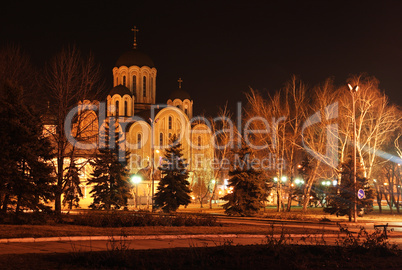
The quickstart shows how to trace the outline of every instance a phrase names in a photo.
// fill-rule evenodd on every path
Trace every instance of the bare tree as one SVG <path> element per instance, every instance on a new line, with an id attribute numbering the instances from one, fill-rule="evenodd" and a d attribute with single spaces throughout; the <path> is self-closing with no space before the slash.
<path id="1" fill-rule="evenodd" d="M 95 63 L 92 54 L 87 58 L 83 58 L 77 48 L 73 46 L 64 49 L 51 60 L 45 68 L 44 77 L 44 81 L 50 104 L 49 108 L 49 112 L 53 117 L 53 121 L 56 127 L 55 130 L 49 131 L 53 141 L 56 153 L 55 168 L 55 173 L 57 177 L 57 182 L 55 194 L 55 211 L 60 213 L 61 209 L 61 196 L 66 191 L 66 187 L 70 186 L 69 167 L 75 164 L 72 160 L 77 157 L 77 148 L 69 143 L 64 132 L 66 117 L 70 110 L 80 102 L 90 99 L 94 99 L 101 90 L 103 86 L 100 69 Z M 78 140 L 82 140 L 83 131 L 82 124 L 92 114 L 79 114 L 75 122 L 76 130 L 72 132 L 72 136 Z M 91 154 L 87 152 L 87 157 Z"/>
<path id="2" fill-rule="evenodd" d="M 352 85 L 358 85 L 360 90 L 356 92 L 356 132 L 358 156 L 363 167 L 366 178 L 370 179 L 375 168 L 378 162 L 382 162 L 377 158 L 382 156 L 380 151 L 389 141 L 392 137 L 392 133 L 399 127 L 401 119 L 401 115 L 396 106 L 390 104 L 387 97 L 379 88 L 379 81 L 375 78 L 364 75 L 352 76 L 348 81 Z M 339 89 L 339 95 L 343 113 L 341 115 L 345 124 L 340 129 L 340 140 L 343 141 L 344 146 L 341 150 L 341 162 L 344 162 L 343 158 L 353 145 L 350 140 L 353 134 L 351 124 L 352 112 L 351 107 L 352 107 L 349 90 L 345 87 Z"/>
<path id="3" fill-rule="evenodd" d="M 303 123 L 308 113 L 308 109 L 307 86 L 294 75 L 285 85 L 283 89 L 265 98 L 261 94 L 256 91 L 252 90 L 247 95 L 249 106 L 246 112 L 246 118 L 254 130 L 265 130 L 268 132 L 255 133 L 253 137 L 253 144 L 259 146 L 255 154 L 261 158 L 271 155 L 274 159 L 275 166 L 265 171 L 267 178 L 276 179 L 277 203 L 278 211 L 284 210 L 283 196 L 291 190 L 291 182 L 295 177 L 297 173 L 297 165 L 302 159 L 301 153 L 302 147 L 301 134 Z M 292 203 L 292 196 L 288 196 L 288 206 L 286 210 L 289 211 Z"/>
<path id="4" fill-rule="evenodd" d="M 210 207 L 212 210 L 212 202 L 215 195 L 216 189 L 218 184 L 217 180 L 223 176 L 228 174 L 229 168 L 227 162 L 229 159 L 230 154 L 239 135 L 235 125 L 233 123 L 231 114 L 227 108 L 227 105 L 219 110 L 218 116 L 214 119 L 210 119 L 212 132 L 213 136 L 212 139 L 214 150 L 214 158 L 216 162 L 213 170 L 213 174 L 214 178 L 209 180 L 207 184 L 208 189 L 210 194 Z"/>
<path id="5" fill-rule="evenodd" d="M 328 178 L 337 173 L 338 145 L 338 141 L 339 137 L 337 125 L 339 125 L 338 120 L 338 112 L 337 95 L 333 85 L 332 80 L 328 79 L 325 82 L 315 87 L 313 93 L 313 97 L 309 106 L 311 115 L 306 121 L 301 135 L 303 139 L 303 149 L 309 157 L 307 159 L 309 163 L 300 168 L 306 172 L 305 183 L 303 191 L 303 211 L 305 212 L 309 203 L 312 186 L 316 183 L 319 178 Z M 331 126 L 335 123 L 336 126 Z M 331 156 L 331 153 L 335 154 Z"/>

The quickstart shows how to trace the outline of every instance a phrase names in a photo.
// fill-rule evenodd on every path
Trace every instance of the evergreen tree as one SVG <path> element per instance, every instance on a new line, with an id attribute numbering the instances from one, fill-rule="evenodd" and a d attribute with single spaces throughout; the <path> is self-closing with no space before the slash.
<path id="1" fill-rule="evenodd" d="M 68 171 L 66 175 L 67 180 L 64 188 L 64 192 L 63 205 L 66 206 L 67 204 L 68 209 L 72 209 L 74 207 L 79 207 L 79 203 L 80 199 L 83 195 L 81 191 L 80 185 L 79 170 L 76 165 L 74 159 L 70 159 L 71 163 L 68 169 Z"/>
<path id="2" fill-rule="evenodd" d="M 366 212 L 370 212 L 373 207 L 374 190 L 370 187 L 368 179 L 363 176 L 363 170 L 359 162 L 357 162 L 356 189 L 354 189 L 354 168 L 353 159 L 349 158 L 347 161 L 341 164 L 341 181 L 340 185 L 331 188 L 329 195 L 327 197 L 327 207 L 323 209 L 325 212 L 339 216 L 348 215 L 351 221 L 355 198 L 357 202 L 357 212 Z M 363 189 L 365 193 L 365 197 L 362 199 L 357 199 L 357 192 L 359 189 Z"/>
<path id="3" fill-rule="evenodd" d="M 235 215 L 248 216 L 257 214 L 260 209 L 264 206 L 264 202 L 268 195 L 268 188 L 264 179 L 261 171 L 255 168 L 255 164 L 250 160 L 251 152 L 250 148 L 244 144 L 240 150 L 234 152 L 235 156 L 233 168 L 229 173 L 230 178 L 229 181 L 229 187 L 233 187 L 232 193 L 227 194 L 222 198 L 228 202 L 223 205 L 226 214 L 231 215 Z"/>
<path id="4" fill-rule="evenodd" d="M 187 206 L 191 201 L 190 195 L 191 191 L 189 187 L 187 166 L 186 161 L 183 157 L 182 148 L 182 144 L 178 140 L 177 136 L 173 135 L 171 139 L 171 143 L 170 147 L 166 149 L 163 160 L 163 164 L 159 169 L 162 175 L 162 179 L 159 183 L 155 197 L 155 208 L 161 208 L 165 212 L 175 212 L 181 204 Z"/>
<path id="5" fill-rule="evenodd" d="M 42 124 L 39 114 L 34 111 L 23 99 L 23 90 L 8 83 L 6 83 L 0 86 L 0 120 L 2 124 L 0 127 L 0 150 L 2 154 L 0 158 L 1 165 L 0 174 L 0 197 L 2 200 L 2 208 L 3 212 L 7 211 L 9 205 L 15 205 L 16 212 L 26 209 L 35 210 L 44 209 L 48 209 L 44 204 L 53 197 L 53 184 L 55 179 L 52 176 L 52 168 L 49 162 L 52 157 L 52 151 L 49 140 L 43 136 Z"/>
<path id="6" fill-rule="evenodd" d="M 116 127 L 117 123 L 114 123 L 113 117 L 111 117 L 104 131 L 100 132 L 100 138 L 104 138 L 104 142 L 108 142 L 104 148 L 99 149 L 99 152 L 94 160 L 90 161 L 90 163 L 93 167 L 93 171 L 88 181 L 89 185 L 94 185 L 90 193 L 92 194 L 93 202 L 90 206 L 90 208 L 97 209 L 118 209 L 127 205 L 127 200 L 132 196 L 130 191 L 131 189 L 128 172 L 126 168 L 126 162 L 119 161 L 119 154 L 122 142 L 121 140 L 122 136 Z M 109 140 L 108 140 L 111 129 L 111 134 L 116 134 Z M 125 160 L 127 160 L 127 156 L 125 156 Z"/>

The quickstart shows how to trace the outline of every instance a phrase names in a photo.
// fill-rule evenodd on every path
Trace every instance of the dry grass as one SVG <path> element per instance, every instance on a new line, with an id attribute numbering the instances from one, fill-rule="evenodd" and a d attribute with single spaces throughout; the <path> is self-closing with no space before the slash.
<path id="1" fill-rule="evenodd" d="M 294 220 L 308 220 L 317 221 L 326 218 L 332 221 L 337 222 L 344 222 L 349 220 L 347 216 L 340 217 L 342 216 L 331 215 L 323 212 L 323 208 L 318 207 L 308 208 L 306 213 L 302 213 L 302 207 L 293 206 L 290 212 L 280 212 L 278 213 L 275 206 L 270 206 L 261 212 L 261 217 L 271 218 L 271 219 Z M 398 214 L 395 208 L 393 215 L 387 207 L 384 207 L 382 213 L 379 213 L 378 207 L 374 206 L 374 211 L 362 217 L 357 218 L 359 222 L 373 222 L 382 221 L 386 222 L 399 221 L 402 219 L 402 213 Z M 204 208 L 200 208 L 198 204 L 193 204 L 186 208 L 183 207 L 179 208 L 179 212 L 183 212 L 190 213 L 190 212 L 197 213 L 224 214 L 224 211 L 221 206 L 214 204 L 212 209 L 209 209 L 209 205 L 204 206 Z"/>
<path id="2" fill-rule="evenodd" d="M 120 235 L 123 230 L 126 235 L 147 235 L 192 234 L 267 234 L 272 232 L 272 228 L 268 226 L 266 227 L 247 225 L 241 225 L 223 224 L 225 225 L 212 227 L 208 226 L 182 227 L 169 227 L 157 226 L 137 227 L 115 228 L 109 228 L 82 226 L 70 225 L 0 225 L 0 238 L 45 237 L 68 236 L 86 236 L 109 235 Z M 286 228 L 285 233 L 322 233 L 322 231 L 300 228 Z M 275 233 L 280 233 L 282 229 L 279 226 L 275 228 Z"/>

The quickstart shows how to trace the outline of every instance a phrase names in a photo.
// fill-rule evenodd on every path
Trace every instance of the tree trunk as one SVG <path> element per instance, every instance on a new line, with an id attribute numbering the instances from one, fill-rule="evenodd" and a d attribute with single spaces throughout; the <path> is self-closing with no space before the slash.
<path id="1" fill-rule="evenodd" d="M 382 204 L 381 206 L 382 199 L 382 195 L 383 195 L 380 188 L 379 188 L 376 183 L 375 185 L 377 197 L 377 203 L 379 208 L 379 212 L 382 213 Z"/>
<path id="2" fill-rule="evenodd" d="M 2 213 L 6 213 L 7 211 L 9 199 L 9 194 L 6 194 L 4 197 L 3 203 L 2 206 Z"/>
<path id="3" fill-rule="evenodd" d="M 304 193 L 303 196 L 304 197 L 303 200 L 303 206 L 302 211 L 304 214 L 307 210 L 307 206 L 309 202 L 310 198 L 309 194 L 310 194 L 312 186 L 312 183 L 307 183 L 303 193 Z"/>
<path id="4" fill-rule="evenodd" d="M 393 213 L 392 203 L 391 199 L 388 198 L 387 194 L 385 194 L 385 196 L 386 200 L 391 212 L 392 215 Z"/>
<path id="5" fill-rule="evenodd" d="M 398 214 L 399 212 L 399 202 L 396 198 L 395 200 L 395 195 L 393 192 L 393 196 L 392 200 L 396 208 L 397 212 Z"/>
<path id="6" fill-rule="evenodd" d="M 281 212 L 282 200 L 282 194 L 281 185 L 279 181 L 280 181 L 279 176 L 278 178 L 277 194 L 277 212 Z"/>
<path id="7" fill-rule="evenodd" d="M 286 211 L 289 212 L 290 212 L 291 208 L 292 200 L 292 196 L 289 194 L 288 198 L 288 202 Z"/>
<path id="8" fill-rule="evenodd" d="M 212 209 L 212 201 L 214 197 L 216 189 L 216 183 L 215 181 L 213 191 L 211 195 L 210 205 L 210 209 Z"/>
<path id="9" fill-rule="evenodd" d="M 55 213 L 60 214 L 61 212 L 61 201 L 63 182 L 63 175 L 64 171 L 63 169 L 64 159 L 60 153 L 58 154 L 60 155 L 57 159 L 57 185 L 55 193 Z"/>
<path id="10" fill-rule="evenodd" d="M 382 199 L 382 194 L 378 192 L 377 193 L 377 203 L 379 208 L 379 212 L 382 213 L 382 207 L 381 203 Z"/>
<path id="11" fill-rule="evenodd" d="M 17 203 L 16 210 L 15 211 L 17 215 L 18 215 L 18 214 L 20 211 L 21 197 L 21 195 L 18 195 L 17 199 Z"/>

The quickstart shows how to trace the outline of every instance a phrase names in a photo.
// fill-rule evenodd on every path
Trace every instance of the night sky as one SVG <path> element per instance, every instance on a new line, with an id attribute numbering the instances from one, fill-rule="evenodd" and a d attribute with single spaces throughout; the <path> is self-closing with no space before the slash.
<path id="1" fill-rule="evenodd" d="M 213 114 L 228 101 L 230 107 L 234 108 L 237 101 L 244 101 L 244 93 L 250 87 L 263 91 L 273 91 L 281 87 L 294 73 L 311 86 L 333 76 L 337 85 L 344 84 L 349 75 L 365 72 L 380 79 L 380 85 L 396 104 L 402 105 L 401 91 L 402 87 L 402 3 L 394 1 L 312 1 L 272 1 L 142 1 L 131 1 L 127 4 L 116 1 L 98 2 L 77 2 L 69 1 L 62 5 L 56 1 L 41 4 L 37 1 L 18 1 L 14 4 L 3 5 L 0 12 L 1 45 L 11 42 L 19 44 L 31 56 L 34 63 L 39 67 L 65 45 L 75 44 L 84 52 L 92 51 L 102 67 L 109 86 L 112 86 L 112 69 L 117 58 L 132 47 L 133 34 L 130 30 L 135 24 L 140 30 L 138 37 L 138 47 L 153 59 L 158 70 L 157 81 L 157 101 L 165 102 L 171 92 L 177 88 L 179 76 L 183 79 L 183 89 L 189 92 L 194 101 L 195 113 Z"/>

